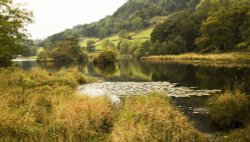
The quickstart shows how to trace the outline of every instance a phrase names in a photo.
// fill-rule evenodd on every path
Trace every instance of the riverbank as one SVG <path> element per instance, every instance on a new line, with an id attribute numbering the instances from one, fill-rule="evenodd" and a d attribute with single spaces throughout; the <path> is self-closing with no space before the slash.
<path id="1" fill-rule="evenodd" d="M 150 61 L 157 62 L 168 61 L 179 62 L 183 62 L 204 63 L 215 63 L 219 64 L 236 63 L 242 63 L 240 64 L 250 63 L 250 52 L 232 52 L 228 53 L 212 53 L 206 54 L 192 53 L 188 53 L 177 55 L 164 55 L 154 56 L 142 57 L 141 59 L 144 61 Z"/>
<path id="2" fill-rule="evenodd" d="M 206 138 L 196 130 L 184 115 L 171 103 L 169 98 L 159 94 L 147 94 L 131 98 L 130 96 L 124 101 L 122 106 L 117 107 L 111 104 L 107 97 L 92 97 L 76 94 L 76 86 L 87 83 L 90 80 L 75 68 L 51 73 L 40 69 L 33 69 L 30 71 L 25 71 L 15 68 L 9 68 L 7 69 L 0 69 L 0 112 L 0 141 L 35 141 L 39 140 L 44 141 L 110 141 L 116 142 L 125 141 L 131 142 L 137 140 L 142 142 L 145 138 L 150 141 L 173 141 L 184 140 L 188 142 L 194 141 L 205 142 Z"/>
<path id="3" fill-rule="evenodd" d="M 79 95 L 76 90 L 78 86 L 89 82 L 93 82 L 92 78 L 85 76 L 76 68 L 64 69 L 54 73 L 39 69 L 34 69 L 27 71 L 15 68 L 9 68 L 7 69 L 0 69 L 0 125 L 0 141 L 35 141 L 39 140 L 46 141 L 111 141 L 115 142 L 126 141 L 131 142 L 136 140 L 143 141 L 146 139 L 150 141 L 180 141 L 191 142 L 196 141 L 203 142 L 207 142 L 207 137 L 194 128 L 188 118 L 183 115 L 183 114 L 172 101 L 168 96 L 157 93 L 148 93 L 137 96 L 133 95 L 124 98 L 121 105 L 113 105 L 108 98 L 104 96 L 100 97 L 91 97 L 84 95 Z M 226 134 L 233 141 L 239 138 L 247 139 L 249 126 L 245 129 L 239 129 L 236 133 Z M 231 100 L 235 100 L 236 104 L 245 104 L 240 102 L 246 102 L 244 98 L 235 96 L 241 100 L 238 100 L 228 95 L 222 99 L 222 104 L 218 103 L 218 106 L 223 106 L 225 102 L 230 102 L 224 106 L 231 108 Z M 239 106 L 233 107 L 236 113 L 235 118 L 241 118 L 241 114 L 246 114 L 245 112 L 238 114 L 238 110 L 246 110 Z M 214 113 L 217 117 L 218 112 L 224 118 L 224 113 L 219 111 Z M 218 137 L 213 136 L 212 141 Z M 224 141 L 224 137 L 218 138 Z"/>

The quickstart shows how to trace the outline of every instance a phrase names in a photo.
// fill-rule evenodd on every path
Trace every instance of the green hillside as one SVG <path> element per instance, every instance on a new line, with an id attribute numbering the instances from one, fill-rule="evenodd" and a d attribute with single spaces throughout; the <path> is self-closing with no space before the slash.
<path id="1" fill-rule="evenodd" d="M 169 17 L 174 14 L 178 13 L 179 12 L 174 12 L 176 13 L 171 14 L 168 16 L 156 16 L 151 19 L 150 20 L 150 24 L 151 22 L 152 26 L 135 32 L 130 32 L 126 33 L 130 36 L 129 42 L 132 44 L 136 42 L 140 43 L 140 44 L 148 40 L 150 40 L 151 36 L 151 34 L 156 25 L 161 23 L 163 22 Z M 94 45 L 96 50 L 102 50 L 102 45 L 100 44 L 106 40 L 110 41 L 113 44 L 117 47 L 118 45 L 123 39 L 119 37 L 119 34 L 116 34 L 105 38 L 83 37 L 79 38 L 79 43 L 81 47 L 86 47 L 88 41 L 94 41 L 95 43 Z"/>
<path id="2" fill-rule="evenodd" d="M 61 45 L 69 45 L 70 42 L 80 46 L 82 52 L 94 54 L 102 50 L 106 51 L 110 50 L 126 57 L 132 57 L 139 58 L 147 56 L 164 55 L 172 55 L 181 54 L 189 52 L 208 53 L 214 52 L 218 53 L 240 51 L 250 51 L 250 45 L 249 39 L 250 35 L 249 21 L 250 17 L 250 0 L 244 0 L 242 1 L 232 0 L 161 0 L 129 0 L 111 16 L 108 16 L 97 22 L 86 25 L 79 25 L 47 38 L 42 45 L 46 50 L 48 58 L 55 58 L 68 56 L 68 51 L 74 54 L 75 47 L 69 47 L 66 49 Z M 87 56 L 77 55 L 80 59 Z M 73 54 L 71 58 L 76 57 Z"/>
<path id="3" fill-rule="evenodd" d="M 103 41 L 108 40 L 117 47 L 119 42 L 123 39 L 121 38 L 117 35 L 114 35 L 106 38 L 101 39 L 97 38 L 93 38 L 85 37 L 80 38 L 80 42 L 79 43 L 81 47 L 86 47 L 87 43 L 87 41 L 91 40 L 95 42 L 95 49 L 98 50 L 102 50 L 102 46 L 101 45 Z M 150 40 L 150 36 L 152 32 L 154 27 L 150 27 L 150 28 L 145 29 L 138 32 L 130 32 L 129 34 L 131 37 L 132 38 L 128 40 L 132 43 L 137 42 L 138 42 L 142 43 L 148 40 Z"/>
<path id="4" fill-rule="evenodd" d="M 72 28 L 53 35 L 45 39 L 42 46 L 50 45 L 55 46 L 56 42 L 61 41 L 69 37 L 85 37 L 104 38 L 109 37 L 115 35 L 124 30 L 128 32 L 132 32 L 139 31 L 152 26 L 162 20 L 161 18 L 175 12 L 182 10 L 192 10 L 199 1 L 200 0 L 128 0 L 125 4 L 118 9 L 113 15 L 107 16 L 99 21 L 90 24 L 78 25 Z"/>

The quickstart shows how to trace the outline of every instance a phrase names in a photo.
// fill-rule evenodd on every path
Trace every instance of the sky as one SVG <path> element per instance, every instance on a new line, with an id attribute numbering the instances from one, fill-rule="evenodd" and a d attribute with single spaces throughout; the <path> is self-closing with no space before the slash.
<path id="1" fill-rule="evenodd" d="M 71 28 L 76 25 L 89 23 L 97 21 L 103 18 L 108 15 L 112 15 L 118 8 L 124 4 L 128 0 L 14 0 L 15 3 L 25 3 L 25 8 L 33 11 L 34 18 L 34 23 L 30 24 L 27 28 L 30 34 L 32 39 L 43 39 L 49 36 L 59 32 L 63 31 L 68 28 Z"/>

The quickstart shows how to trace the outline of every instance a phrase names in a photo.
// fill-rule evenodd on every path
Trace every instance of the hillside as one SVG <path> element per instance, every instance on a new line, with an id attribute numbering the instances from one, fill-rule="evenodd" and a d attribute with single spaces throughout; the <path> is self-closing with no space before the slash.
<path id="1" fill-rule="evenodd" d="M 86 37 L 103 38 L 111 36 L 117 34 L 122 31 L 132 32 L 139 31 L 143 29 L 151 27 L 157 23 L 154 19 L 154 17 L 165 16 L 177 11 L 183 10 L 184 9 L 188 9 L 192 10 L 199 1 L 200 0 L 128 0 L 125 4 L 116 11 L 113 15 L 107 16 L 99 21 L 89 24 L 77 25 L 71 29 L 67 29 L 64 31 L 53 35 L 45 39 L 42 46 L 50 45 L 54 46 L 56 42 L 61 41 L 69 37 Z"/>
<path id="2" fill-rule="evenodd" d="M 84 37 L 80 38 L 80 45 L 81 47 L 85 47 L 87 46 L 87 42 L 92 40 L 93 41 L 96 43 L 94 45 L 96 50 L 101 50 L 102 48 L 101 44 L 106 40 L 110 41 L 113 44 L 117 47 L 119 42 L 121 42 L 123 39 L 119 37 L 119 35 L 115 34 L 117 35 L 115 35 L 101 39 L 102 38 L 92 38 Z M 137 32 L 131 32 L 129 33 L 130 37 L 129 41 L 132 43 L 136 42 L 140 42 L 141 43 L 147 41 L 145 40 L 150 40 L 150 36 L 152 32 L 154 27 L 149 27 L 149 28 L 142 30 L 141 30 Z"/>
<path id="3" fill-rule="evenodd" d="M 174 1 L 170 0 L 130 0 L 120 8 L 111 16 L 109 16 L 97 22 L 87 25 L 79 25 L 73 28 L 54 35 L 44 40 L 42 45 L 45 49 L 46 58 L 65 58 L 69 52 L 73 54 L 70 58 L 75 58 L 75 55 L 82 59 L 86 57 L 87 52 L 95 55 L 99 51 L 113 51 L 122 56 L 139 58 L 147 56 L 164 55 L 172 55 L 181 54 L 189 52 L 208 53 L 219 53 L 240 51 L 248 52 L 250 49 L 249 18 L 250 20 L 250 1 L 246 0 L 242 1 L 230 0 L 179 0 Z M 81 50 L 86 55 L 79 55 Z M 79 52 L 75 53 L 77 47 Z"/>

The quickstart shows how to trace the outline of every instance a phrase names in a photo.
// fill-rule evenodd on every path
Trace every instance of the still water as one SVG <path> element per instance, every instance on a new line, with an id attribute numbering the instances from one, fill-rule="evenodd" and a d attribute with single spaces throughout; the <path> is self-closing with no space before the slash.
<path id="1" fill-rule="evenodd" d="M 144 62 L 132 60 L 124 60 L 108 66 L 95 66 L 91 63 L 79 64 L 75 65 L 62 63 L 38 63 L 34 61 L 30 61 L 16 62 L 17 66 L 26 70 L 29 70 L 36 67 L 44 69 L 50 71 L 56 71 L 62 69 L 62 68 L 75 67 L 79 68 L 81 71 L 88 75 L 99 77 L 106 81 L 115 82 L 139 82 L 162 81 L 167 81 L 173 83 L 177 83 L 181 86 L 190 87 L 196 87 L 200 89 L 209 89 L 232 90 L 239 89 L 244 92 L 250 93 L 250 66 L 245 66 L 241 67 L 237 66 L 216 66 L 198 65 L 186 64 L 163 62 L 165 63 L 158 63 Z"/>
<path id="2" fill-rule="evenodd" d="M 250 66 L 213 65 L 199 64 L 198 65 L 192 64 L 186 64 L 165 62 L 160 63 L 144 62 L 133 60 L 122 60 L 116 63 L 106 66 L 96 66 L 91 63 L 79 64 L 51 63 L 38 63 L 34 61 L 24 61 L 16 62 L 17 66 L 23 69 L 28 70 L 35 68 L 39 68 L 47 70 L 53 72 L 59 70 L 63 68 L 76 67 L 85 74 L 100 78 L 106 82 L 167 82 L 171 83 L 176 84 L 177 87 L 183 87 L 195 89 L 200 90 L 221 90 L 221 92 L 226 91 L 233 91 L 240 90 L 248 94 L 250 93 Z M 212 96 L 195 96 L 191 97 L 171 97 L 177 106 L 181 109 L 184 114 L 188 116 L 190 120 L 194 122 L 194 126 L 198 129 L 203 132 L 210 133 L 215 131 L 211 123 L 208 118 L 206 107 L 209 101 Z"/>

